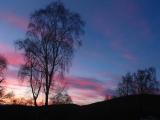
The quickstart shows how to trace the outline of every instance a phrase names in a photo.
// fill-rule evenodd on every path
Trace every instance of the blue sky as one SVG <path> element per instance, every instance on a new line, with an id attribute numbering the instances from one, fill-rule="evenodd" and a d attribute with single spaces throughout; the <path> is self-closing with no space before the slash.
<path id="1" fill-rule="evenodd" d="M 103 98 L 102 92 L 109 91 L 115 88 L 122 75 L 123 75 L 127 72 L 132 72 L 138 69 L 152 66 L 157 69 L 157 75 L 159 80 L 160 64 L 159 65 L 160 57 L 160 53 L 159 55 L 160 47 L 160 6 L 160 0 L 92 0 L 60 0 L 63 1 L 67 8 L 75 12 L 78 12 L 86 23 L 85 30 L 85 35 L 81 38 L 83 38 L 83 45 L 80 49 L 76 51 L 72 66 L 69 73 L 67 76 L 68 78 L 80 81 L 89 83 L 87 85 L 79 83 L 79 87 L 77 89 L 73 84 L 69 93 L 76 97 L 77 93 L 82 93 L 77 97 L 83 98 L 83 99 L 76 102 L 88 103 L 104 99 Z M 0 53 L 4 55 L 8 58 L 9 64 L 9 68 L 7 78 L 8 81 L 12 81 L 17 79 L 16 74 L 20 63 L 22 59 L 14 47 L 14 41 L 24 37 L 30 14 L 36 10 L 44 7 L 54 0 L 2 0 L 0 3 Z M 101 88 L 99 92 L 97 88 L 98 84 Z M 88 91 L 88 95 L 84 95 L 84 91 Z M 89 94 L 97 94 L 94 96 L 89 96 Z M 87 98 L 84 100 L 85 96 Z"/>

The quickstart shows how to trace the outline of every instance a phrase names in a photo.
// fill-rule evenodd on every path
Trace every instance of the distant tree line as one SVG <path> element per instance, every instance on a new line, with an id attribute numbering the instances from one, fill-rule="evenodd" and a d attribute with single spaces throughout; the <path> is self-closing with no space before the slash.
<path id="1" fill-rule="evenodd" d="M 117 88 L 117 92 L 119 96 L 125 96 L 139 94 L 157 94 L 159 92 L 160 84 L 156 77 L 156 69 L 152 67 L 149 67 L 151 68 L 137 70 L 137 72 L 131 73 L 127 73 L 126 75 L 122 76 L 122 80 L 119 83 Z"/>

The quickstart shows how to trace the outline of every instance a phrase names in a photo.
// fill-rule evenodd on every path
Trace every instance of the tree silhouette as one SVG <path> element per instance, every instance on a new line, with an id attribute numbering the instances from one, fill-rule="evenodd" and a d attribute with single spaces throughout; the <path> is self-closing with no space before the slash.
<path id="1" fill-rule="evenodd" d="M 51 89 L 55 90 L 52 92 L 54 92 L 53 97 L 50 98 L 52 104 L 71 104 L 72 102 L 72 100 L 67 91 L 67 83 L 68 82 L 64 81 L 64 79 L 60 79 L 56 81 L 56 86 L 53 88 Z"/>
<path id="2" fill-rule="evenodd" d="M 119 82 L 118 86 L 117 91 L 120 96 L 124 96 L 136 94 L 145 94 L 147 93 L 152 94 L 156 94 L 158 92 L 159 88 L 159 81 L 157 81 L 156 76 L 156 72 L 155 68 L 151 67 L 150 68 L 142 70 L 139 70 L 135 73 L 128 73 L 124 76 L 122 77 L 122 81 Z"/>
<path id="3" fill-rule="evenodd" d="M 28 54 L 32 55 L 34 65 L 28 67 L 33 67 L 34 71 L 36 71 L 41 77 L 45 95 L 45 104 L 47 107 L 48 103 L 48 99 L 51 85 L 53 85 L 54 78 L 56 74 L 60 74 L 63 75 L 69 69 L 73 55 L 74 52 L 77 47 L 81 45 L 81 41 L 80 37 L 83 33 L 84 22 L 81 19 L 80 15 L 76 13 L 69 11 L 71 10 L 66 9 L 62 2 L 58 1 L 59 2 L 54 2 L 49 5 L 45 8 L 34 12 L 31 16 L 30 22 L 28 28 L 27 34 L 26 35 L 26 39 L 22 40 L 19 40 L 15 43 L 20 47 L 18 48 L 24 50 L 25 56 L 26 59 L 28 59 Z M 28 60 L 26 60 L 27 65 Z"/>
<path id="4" fill-rule="evenodd" d="M 61 91 L 57 92 L 55 96 L 51 98 L 52 104 L 71 104 L 72 102 L 72 100 L 68 93 L 66 91 L 60 92 Z"/>
<path id="5" fill-rule="evenodd" d="M 13 96 L 10 100 L 9 104 L 18 105 L 30 106 L 34 105 L 33 100 L 29 98 L 27 99 L 23 97 L 18 98 L 14 97 Z"/>
<path id="6" fill-rule="evenodd" d="M 133 75 L 130 73 L 128 73 L 124 76 L 122 76 L 122 81 L 120 81 L 120 83 L 118 85 L 118 94 L 121 96 L 127 96 L 133 94 L 134 94 L 134 82 Z"/>
<path id="7" fill-rule="evenodd" d="M 20 70 L 19 71 L 19 75 L 21 78 L 21 80 L 28 79 L 28 81 L 30 85 L 31 89 L 34 102 L 34 105 L 37 106 L 37 99 L 39 95 L 41 89 L 42 83 L 42 75 L 37 71 L 36 67 L 37 63 L 34 62 L 36 61 L 34 61 L 32 56 L 30 55 L 26 55 L 26 64 L 21 66 Z"/>
<path id="8" fill-rule="evenodd" d="M 7 67 L 7 63 L 6 59 L 2 56 L 0 54 L 0 83 L 1 85 L 3 81 L 4 83 L 5 75 L 5 71 Z M 4 94 L 4 87 L 2 86 L 0 86 L 0 96 L 1 98 Z"/>
<path id="9" fill-rule="evenodd" d="M 155 68 L 151 67 L 150 68 L 142 70 L 138 70 L 137 73 L 134 73 L 135 85 L 136 90 L 137 94 L 143 94 L 148 93 L 153 94 L 157 92 L 159 87 L 159 81 L 157 81 L 156 76 L 156 72 Z"/>
<path id="10" fill-rule="evenodd" d="M 6 93 L 4 92 L 0 100 L 1 105 L 2 104 L 7 104 L 5 103 L 9 104 L 10 102 L 8 101 L 11 101 L 14 97 L 15 95 L 13 91 Z"/>

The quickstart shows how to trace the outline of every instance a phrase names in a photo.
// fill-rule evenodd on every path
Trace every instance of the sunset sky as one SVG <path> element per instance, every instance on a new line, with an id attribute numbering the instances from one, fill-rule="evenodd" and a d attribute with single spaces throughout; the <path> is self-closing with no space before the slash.
<path id="1" fill-rule="evenodd" d="M 85 34 L 83 37 L 83 45 L 80 49 L 76 51 L 72 66 L 69 73 L 65 76 L 68 83 L 68 91 L 75 104 L 86 104 L 103 100 L 105 95 L 113 95 L 117 84 L 123 75 L 127 72 L 133 72 L 140 68 L 144 68 L 152 66 L 157 69 L 157 77 L 160 78 L 160 30 L 160 0 L 60 0 L 65 3 L 66 7 L 75 12 L 78 12 L 86 23 L 85 30 Z M 0 0 L 0 54 L 4 55 L 7 59 L 9 64 L 6 78 L 6 82 L 9 91 L 14 91 L 17 96 L 25 96 L 30 94 L 29 89 L 26 85 L 18 82 L 17 74 L 19 67 L 23 62 L 23 59 L 21 55 L 15 48 L 14 41 L 25 37 L 28 21 L 31 13 L 40 8 L 43 8 L 54 0 Z"/>

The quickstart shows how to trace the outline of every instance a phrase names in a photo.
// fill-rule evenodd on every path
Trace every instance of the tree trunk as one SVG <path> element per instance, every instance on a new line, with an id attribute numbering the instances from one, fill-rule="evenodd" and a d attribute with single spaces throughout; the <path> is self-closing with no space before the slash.
<path id="1" fill-rule="evenodd" d="M 38 106 L 35 98 L 34 100 L 34 106 L 37 107 Z"/>
<path id="2" fill-rule="evenodd" d="M 45 106 L 48 106 L 48 100 L 49 90 L 47 88 L 45 95 Z"/>
<path id="3" fill-rule="evenodd" d="M 45 99 L 45 106 L 48 106 L 48 102 L 50 89 L 51 84 L 52 80 L 52 73 L 51 76 L 49 74 L 49 78 L 47 78 L 46 82 L 47 80 L 46 85 Z"/>

